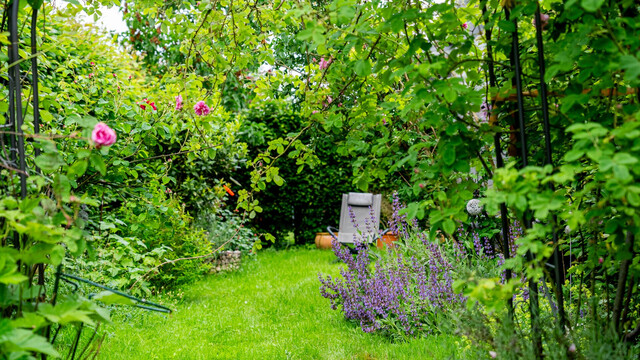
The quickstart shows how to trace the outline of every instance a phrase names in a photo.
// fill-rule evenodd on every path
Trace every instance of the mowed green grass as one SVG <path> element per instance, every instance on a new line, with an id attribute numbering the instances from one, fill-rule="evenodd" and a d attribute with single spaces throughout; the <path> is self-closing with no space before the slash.
<path id="1" fill-rule="evenodd" d="M 337 275 L 343 265 L 330 263 L 335 257 L 331 251 L 297 249 L 285 251 L 267 251 L 259 253 L 256 259 L 245 261 L 240 271 L 223 275 L 213 275 L 184 288 L 184 299 L 170 316 L 140 311 L 130 312 L 125 316 L 114 314 L 114 323 L 106 327 L 107 334 L 100 353 L 100 359 L 362 359 L 457 359 L 458 345 L 455 337 L 442 335 L 418 339 L 403 343 L 394 343 L 379 335 L 363 333 L 357 324 L 346 321 L 341 312 L 331 310 L 327 299 L 322 298 L 319 293 L 318 273 Z"/>

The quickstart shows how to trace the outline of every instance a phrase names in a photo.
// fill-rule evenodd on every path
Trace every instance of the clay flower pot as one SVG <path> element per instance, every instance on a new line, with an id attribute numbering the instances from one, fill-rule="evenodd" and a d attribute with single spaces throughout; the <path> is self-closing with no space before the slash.
<path id="1" fill-rule="evenodd" d="M 382 237 L 377 239 L 376 241 L 376 245 L 378 249 L 389 249 L 395 247 L 394 243 L 398 240 L 397 236 L 390 232 L 385 233 L 387 234 L 382 235 Z"/>
<path id="2" fill-rule="evenodd" d="M 332 249 L 332 237 L 329 233 L 323 232 L 319 232 L 321 233 L 316 233 L 315 242 L 317 248 L 323 250 Z"/>

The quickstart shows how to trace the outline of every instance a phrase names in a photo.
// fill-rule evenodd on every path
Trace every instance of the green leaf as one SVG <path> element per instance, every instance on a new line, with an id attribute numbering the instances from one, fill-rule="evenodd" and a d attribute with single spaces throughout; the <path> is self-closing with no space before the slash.
<path id="1" fill-rule="evenodd" d="M 443 223 L 443 229 L 446 233 L 451 234 L 453 234 L 456 229 L 455 222 L 451 219 L 445 219 Z"/>
<path id="2" fill-rule="evenodd" d="M 502 30 L 508 32 L 514 32 L 516 29 L 515 25 L 512 21 L 504 20 L 500 20 L 498 23 L 498 27 Z"/>
<path id="3" fill-rule="evenodd" d="M 45 153 L 36 157 L 35 162 L 38 167 L 43 171 L 47 173 L 51 173 L 57 171 L 59 167 L 65 164 L 65 163 L 62 159 L 59 154 L 55 153 Z"/>
<path id="4" fill-rule="evenodd" d="M 598 10 L 604 3 L 604 0 L 581 0 L 581 5 L 583 9 L 589 12 L 594 12 Z"/>
<path id="5" fill-rule="evenodd" d="M 281 176 L 276 174 L 273 178 L 274 183 L 278 186 L 282 186 L 284 184 L 284 180 Z"/>
<path id="6" fill-rule="evenodd" d="M 585 152 L 582 150 L 573 149 L 565 154 L 564 158 L 566 162 L 571 162 L 575 161 L 579 159 L 583 156 Z"/>
<path id="7" fill-rule="evenodd" d="M 60 355 L 48 341 L 45 337 L 36 334 L 29 330 L 21 329 L 13 329 L 12 331 L 2 337 L 2 342 L 5 344 L 4 347 L 16 348 L 25 351 L 31 351 L 46 354 L 55 357 L 59 357 Z M 8 347 L 7 344 L 11 344 Z"/>
<path id="8" fill-rule="evenodd" d="M 97 170 L 104 176 L 106 175 L 106 165 L 101 155 L 97 154 L 91 154 L 90 159 L 90 161 L 93 167 Z"/>
<path id="9" fill-rule="evenodd" d="M 449 166 L 453 165 L 456 159 L 456 154 L 455 147 L 450 145 L 444 149 L 443 156 L 443 160 L 445 164 Z"/>
<path id="10" fill-rule="evenodd" d="M 363 60 L 359 60 L 354 63 L 354 70 L 356 74 L 357 75 L 361 77 L 365 77 L 371 74 L 372 67 L 370 62 L 367 58 Z"/>
<path id="11" fill-rule="evenodd" d="M 102 302 L 107 305 L 114 304 L 131 305 L 135 305 L 136 303 L 135 301 L 120 295 L 114 293 L 110 291 L 102 291 L 93 297 L 94 300 L 98 300 Z"/>
<path id="12" fill-rule="evenodd" d="M 80 160 L 76 160 L 69 168 L 67 172 L 67 176 L 72 179 L 76 179 L 83 175 L 88 167 L 88 163 L 86 159 L 82 159 Z"/>

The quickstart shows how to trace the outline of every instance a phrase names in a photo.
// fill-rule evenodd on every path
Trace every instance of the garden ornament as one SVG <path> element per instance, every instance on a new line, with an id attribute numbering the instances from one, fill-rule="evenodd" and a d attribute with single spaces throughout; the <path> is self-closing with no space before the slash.
<path id="1" fill-rule="evenodd" d="M 482 212 L 483 208 L 481 204 L 479 199 L 472 199 L 467 203 L 466 208 L 467 212 L 471 215 L 478 215 Z"/>

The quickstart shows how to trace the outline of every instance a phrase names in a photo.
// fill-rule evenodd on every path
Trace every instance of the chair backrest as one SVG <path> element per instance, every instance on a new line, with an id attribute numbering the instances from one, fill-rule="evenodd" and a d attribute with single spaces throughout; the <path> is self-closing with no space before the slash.
<path id="1" fill-rule="evenodd" d="M 343 193 L 339 227 L 338 240 L 341 243 L 354 243 L 355 239 L 370 241 L 378 235 L 380 219 L 381 197 L 380 193 L 376 195 L 369 193 Z"/>

